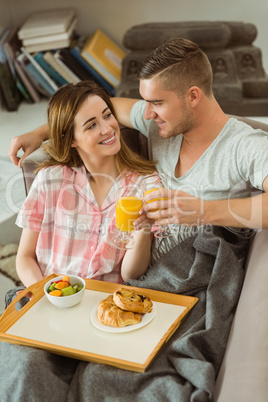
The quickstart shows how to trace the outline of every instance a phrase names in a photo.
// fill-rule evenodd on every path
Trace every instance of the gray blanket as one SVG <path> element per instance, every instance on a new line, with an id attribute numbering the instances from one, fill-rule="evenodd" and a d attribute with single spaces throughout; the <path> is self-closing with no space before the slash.
<path id="1" fill-rule="evenodd" d="M 150 267 L 144 276 L 137 280 L 128 281 L 130 285 L 195 296 L 200 299 L 179 328 L 160 352 L 145 373 L 137 373 L 99 364 L 83 362 L 54 355 L 36 349 L 0 343 L 0 388 L 5 398 L 12 389 L 13 399 L 6 399 L 12 401 L 27 400 L 76 401 L 108 401 L 121 402 L 130 401 L 145 402 L 149 401 L 188 402 L 213 401 L 213 393 L 215 381 L 225 350 L 229 332 L 240 293 L 244 277 L 242 264 L 248 245 L 248 239 L 238 236 L 222 228 L 215 227 L 210 230 L 201 230 L 193 236 L 182 242 Z"/>
<path id="2" fill-rule="evenodd" d="M 185 320 L 145 373 L 135 373 L 97 364 L 80 363 L 78 367 L 69 392 L 69 401 L 75 400 L 75 396 L 79 395 L 81 401 L 168 401 L 177 402 L 200 401 L 212 401 L 215 381 L 224 353 L 231 324 L 240 293 L 244 277 L 244 273 L 241 262 L 247 248 L 247 240 L 239 238 L 227 230 L 215 227 L 210 230 L 203 230 L 180 244 L 150 267 L 145 275 L 138 280 L 131 280 L 128 284 L 136 286 L 195 296 L 200 299 Z"/>

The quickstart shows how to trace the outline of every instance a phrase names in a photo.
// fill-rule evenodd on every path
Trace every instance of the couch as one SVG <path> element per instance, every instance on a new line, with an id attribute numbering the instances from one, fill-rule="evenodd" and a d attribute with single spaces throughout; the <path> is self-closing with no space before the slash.
<path id="1" fill-rule="evenodd" d="M 214 402 L 263 402 L 268 401 L 268 294 L 267 290 L 268 278 L 268 229 L 259 230 L 251 242 L 245 266 L 246 273 L 244 283 L 231 328 L 224 357 L 216 381 Z M 37 162 L 42 160 L 44 156 L 41 147 L 23 161 L 22 167 L 25 183 L 26 194 L 34 178 L 33 170 Z M 146 139 L 140 134 L 127 128 L 122 128 L 122 134 L 132 149 L 146 155 Z M 255 128 L 261 128 L 268 132 L 268 125 L 242 117 L 234 116 L 246 122 Z"/>

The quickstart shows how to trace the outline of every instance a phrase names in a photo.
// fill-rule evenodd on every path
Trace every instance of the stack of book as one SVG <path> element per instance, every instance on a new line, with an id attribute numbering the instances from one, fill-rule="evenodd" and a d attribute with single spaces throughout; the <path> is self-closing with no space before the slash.
<path id="1" fill-rule="evenodd" d="M 75 32 L 77 24 L 77 17 L 73 9 L 62 9 L 58 10 L 36 12 L 28 17 L 18 32 L 18 36 L 26 50 L 30 53 L 38 51 L 43 51 L 68 47 Z"/>
<path id="2" fill-rule="evenodd" d="M 116 89 L 121 80 L 121 64 L 126 53 L 102 31 L 98 29 L 91 35 L 83 37 L 76 36 L 62 48 L 55 43 L 53 48 L 46 50 L 30 51 L 21 38 L 21 32 L 25 32 L 26 23 L 22 28 L 6 28 L 0 35 L 0 88 L 8 110 L 17 110 L 22 98 L 33 103 L 40 101 L 42 97 L 50 98 L 56 92 L 59 87 L 68 83 L 75 83 L 86 80 L 94 80 L 107 89 L 111 96 L 115 96 Z M 47 27 L 59 25 L 62 18 L 57 17 L 58 24 L 55 23 L 56 19 L 52 19 L 43 26 L 42 32 L 48 31 L 53 32 Z M 72 19 L 66 15 L 65 23 L 60 25 L 68 26 L 67 21 Z"/>
<path id="3" fill-rule="evenodd" d="M 5 29 L 2 33 L 0 37 L 0 88 L 3 101 L 8 111 L 16 111 L 22 99 L 21 93 L 18 86 L 19 80 L 18 80 L 14 65 L 12 61 L 6 57 L 4 46 L 6 42 L 10 35 L 10 29 Z"/>

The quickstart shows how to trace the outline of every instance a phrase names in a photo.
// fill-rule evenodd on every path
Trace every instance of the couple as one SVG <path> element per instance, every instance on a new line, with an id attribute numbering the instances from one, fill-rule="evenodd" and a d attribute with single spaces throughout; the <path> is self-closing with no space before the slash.
<path id="1" fill-rule="evenodd" d="M 252 233 L 251 228 L 268 227 L 267 191 L 268 186 L 267 134 L 225 115 L 212 94 L 212 71 L 207 56 L 191 41 L 184 39 L 174 39 L 160 46 L 148 56 L 141 65 L 139 72 L 141 100 L 113 98 L 112 103 L 121 124 L 137 129 L 148 138 L 149 158 L 156 162 L 157 173 L 169 176 L 169 188 L 161 192 L 161 196 L 168 196 L 167 208 L 156 212 L 148 211 L 158 206 L 152 203 L 144 206 L 144 214 L 136 221 L 136 229 L 142 227 L 144 218 L 157 219 L 160 224 L 178 224 L 178 234 L 165 241 L 164 247 L 154 242 L 151 253 L 156 256 L 147 271 L 152 236 L 137 230 L 146 251 L 144 265 L 138 273 L 135 269 L 137 262 L 133 263 L 134 270 L 124 273 L 124 257 L 121 267 L 122 278 L 133 286 L 150 287 L 167 291 L 196 295 L 199 299 L 196 307 L 178 332 L 174 334 L 167 348 L 161 353 L 147 373 L 135 374 L 108 367 L 65 359 L 63 363 L 59 356 L 47 356 L 45 352 L 2 344 L 3 364 L 9 372 L 15 368 L 17 356 L 27 361 L 27 370 L 23 370 L 23 380 L 28 382 L 33 396 L 37 399 L 44 392 L 51 397 L 60 389 L 64 400 L 72 400 L 76 394 L 83 400 L 108 400 L 110 395 L 115 400 L 126 400 L 129 395 L 135 400 L 147 400 L 154 395 L 155 400 L 188 401 L 195 396 L 197 400 L 212 400 L 213 386 L 221 360 L 243 279 L 243 272 L 240 264 L 246 252 L 247 240 Z M 33 132 L 13 139 L 10 149 L 10 156 L 14 163 L 20 163 L 15 154 L 22 147 L 27 155 L 49 136 L 47 126 L 43 126 Z M 29 390 L 17 385 L 15 380 L 4 378 L 0 367 L 0 372 L 3 378 L 3 389 L 6 394 L 15 388 L 18 395 L 23 398 Z M 81 169 L 85 185 L 89 182 L 93 195 L 96 182 L 90 179 L 96 158 L 91 149 L 88 169 Z M 200 236 L 196 235 L 195 226 L 199 229 L 208 227 L 224 229 L 217 238 L 205 233 Z M 77 138 L 72 138 L 72 147 L 79 153 L 84 152 Z M 116 163 L 111 165 L 115 168 L 108 171 L 117 180 L 121 172 Z M 104 192 L 96 203 L 100 206 L 110 188 L 106 187 Z M 40 370 L 40 381 L 33 377 L 37 363 Z M 52 388 L 46 386 L 41 380 L 45 376 L 51 380 Z M 87 119 L 96 118 L 95 114 L 86 109 Z M 117 146 L 116 142 L 108 146 L 103 145 L 104 151 Z M 69 170 L 74 175 L 77 168 L 64 168 L 60 171 Z M 93 141 L 94 135 L 81 137 L 81 141 L 86 137 Z M 108 387 L 109 395 L 103 388 L 104 382 Z M 73 100 L 70 114 L 77 103 Z M 154 170 L 152 163 L 146 173 Z M 58 109 L 53 119 L 60 117 Z M 141 257 L 135 253 L 132 261 Z M 139 170 L 137 176 L 144 174 L 144 170 Z M 60 367 L 60 372 L 55 369 L 55 363 Z M 112 132 L 118 132 L 116 123 Z M 68 129 L 69 125 L 63 131 L 64 136 Z M 91 96 L 86 102 L 92 101 Z"/>
<path id="2" fill-rule="evenodd" d="M 232 231 L 242 227 L 244 232 L 249 228 L 268 227 L 267 191 L 268 187 L 267 146 L 267 135 L 229 117 L 220 108 L 212 93 L 212 70 L 207 57 L 191 40 L 175 39 L 159 47 L 142 64 L 139 70 L 141 101 L 121 98 L 103 99 L 103 95 L 87 96 L 86 84 L 63 88 L 51 99 L 48 113 L 49 123 L 33 132 L 14 139 L 10 149 L 10 156 L 14 163 L 22 164 L 15 155 L 21 146 L 25 151 L 25 156 L 47 138 L 49 129 L 51 140 L 47 150 L 51 157 L 49 164 L 65 164 L 70 168 L 54 168 L 40 172 L 39 180 L 44 181 L 44 175 L 56 176 L 55 180 L 64 181 L 64 172 L 71 171 L 69 180 L 74 183 L 75 177 L 89 181 L 88 190 L 93 201 L 101 208 L 109 193 L 118 183 L 125 184 L 128 180 L 138 185 L 141 175 L 151 174 L 154 169 L 153 162 L 142 160 L 128 150 L 123 142 L 120 148 L 120 133 L 115 114 L 123 125 L 136 128 L 148 138 L 149 156 L 151 161 L 157 161 L 156 167 L 160 176 L 164 174 L 169 177 L 168 201 L 159 212 L 151 212 L 157 206 L 151 202 L 145 206 L 143 216 L 136 221 L 136 228 L 140 229 L 145 215 L 150 219 L 158 219 L 159 224 L 179 224 L 184 236 L 191 232 L 189 226 L 216 225 L 227 227 Z M 18 271 L 23 283 L 28 285 L 50 273 L 36 264 L 35 248 L 29 250 L 27 244 L 42 246 L 46 251 L 50 245 L 40 239 L 42 230 L 37 243 L 41 222 L 32 231 L 29 220 L 23 232 L 18 255 Z M 131 254 L 140 270 L 134 274 L 131 262 L 127 263 L 132 276 L 123 274 L 122 279 L 136 278 L 146 271 L 147 258 L 141 266 L 137 260 L 138 255 L 150 255 L 151 237 L 141 229 L 136 234 L 139 239 L 137 247 Z M 44 267 L 52 260 L 53 270 L 62 263 L 52 249 L 50 257 L 40 250 L 40 257 Z M 101 262 L 100 234 L 95 235 L 96 244 L 92 244 L 95 252 L 96 265 Z M 120 267 L 125 259 L 119 258 L 111 270 L 120 279 Z M 91 273 L 84 270 L 81 274 L 89 278 L 98 269 L 92 265 Z M 22 226 L 26 221 L 22 210 L 17 222 Z M 168 250 L 173 239 L 168 239 L 164 248 Z M 51 198 L 54 190 L 54 201 L 57 190 L 50 186 Z M 78 254 L 86 256 L 86 250 L 80 249 Z M 32 200 L 28 199 L 25 207 L 27 211 Z M 31 266 L 24 263 L 31 256 Z M 103 129 L 101 120 L 109 123 Z M 96 116 L 92 104 L 100 116 Z M 106 230 L 109 225 L 106 217 Z M 52 232 L 53 226 L 46 230 Z M 55 219 L 50 215 L 51 223 Z M 93 255 L 84 258 L 91 259 Z"/>

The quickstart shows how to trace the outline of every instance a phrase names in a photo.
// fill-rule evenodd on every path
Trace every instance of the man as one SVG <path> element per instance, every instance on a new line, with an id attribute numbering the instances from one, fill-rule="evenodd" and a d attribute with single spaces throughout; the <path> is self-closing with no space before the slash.
<path id="1" fill-rule="evenodd" d="M 158 203 L 150 203 L 145 208 L 149 218 L 157 218 L 160 225 L 174 223 L 191 226 L 209 224 L 232 227 L 268 228 L 268 194 L 268 165 L 267 154 L 268 148 L 267 133 L 255 130 L 241 122 L 229 118 L 222 110 L 214 97 L 212 90 L 212 69 L 207 57 L 195 43 L 185 39 L 175 39 L 160 46 L 144 60 L 139 70 L 140 86 L 140 93 L 145 102 L 126 98 L 114 98 L 113 100 L 120 122 L 125 126 L 137 128 L 149 138 L 149 156 L 159 161 L 157 167 L 160 173 L 166 173 L 170 176 L 169 190 L 158 194 L 160 196 L 168 195 L 169 200 L 161 204 L 162 210 L 148 213 L 149 209 L 157 209 Z M 42 140 L 47 138 L 47 126 L 45 125 L 29 133 L 13 138 L 9 152 L 10 159 L 20 166 L 23 159 L 39 146 Z M 21 147 L 25 152 L 20 161 L 16 154 Z M 138 229 L 140 221 L 135 225 Z"/>

